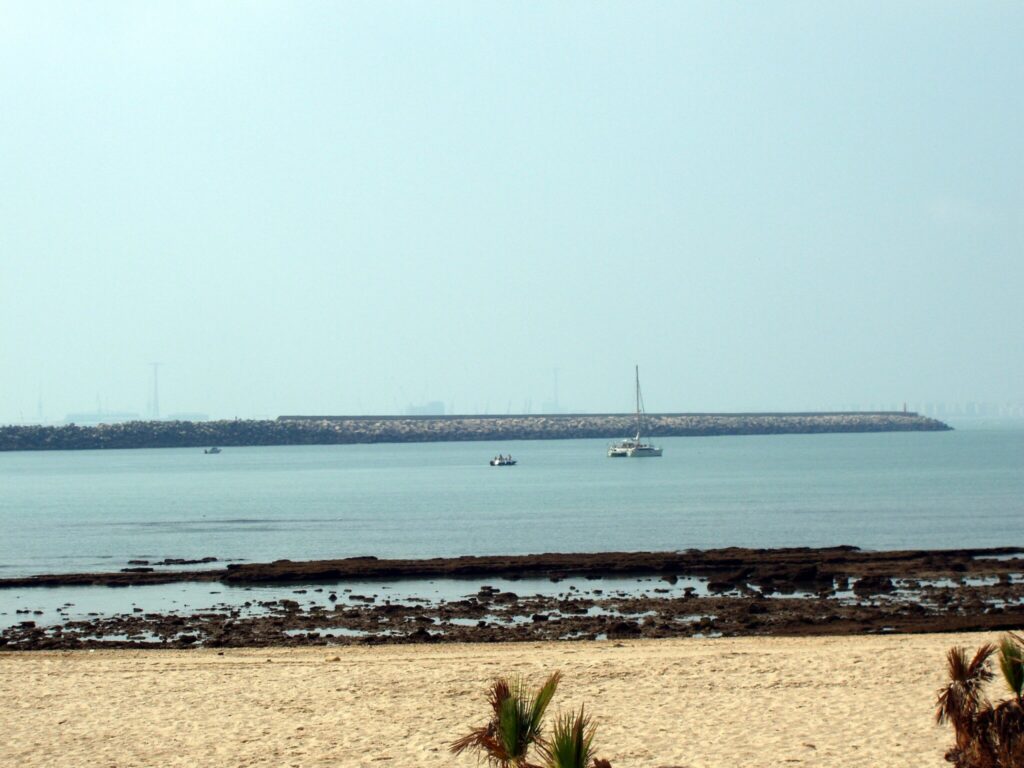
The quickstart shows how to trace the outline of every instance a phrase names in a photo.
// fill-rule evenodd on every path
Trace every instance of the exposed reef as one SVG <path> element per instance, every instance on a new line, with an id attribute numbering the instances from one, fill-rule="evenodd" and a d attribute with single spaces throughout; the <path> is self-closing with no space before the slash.
<path id="1" fill-rule="evenodd" d="M 578 577 L 595 578 L 642 575 L 711 577 L 712 584 L 733 585 L 741 582 L 771 588 L 810 584 L 840 578 L 941 577 L 966 574 L 989 575 L 1024 572 L 1021 547 L 936 550 L 866 551 L 850 546 L 823 548 L 791 548 L 763 549 L 731 548 L 669 552 L 550 553 L 521 555 L 469 556 L 419 559 L 382 559 L 370 556 L 308 561 L 279 560 L 268 563 L 228 563 L 225 568 L 213 570 L 143 571 L 132 569 L 103 573 L 72 573 L 0 578 L 0 588 L 75 586 L 132 586 L 175 582 L 214 581 L 232 585 L 308 583 L 374 579 L 390 581 L 430 578 L 557 578 Z M 204 558 L 186 562 L 210 564 L 217 558 Z"/>
<path id="2" fill-rule="evenodd" d="M 251 446 L 559 439 L 620 437 L 635 428 L 632 414 L 560 414 L 548 415 L 401 417 L 371 416 L 282 416 L 275 420 L 169 421 L 141 421 L 95 426 L 0 426 L 0 451 L 112 449 L 219 446 Z M 914 431 L 943 431 L 951 428 L 942 422 L 911 412 L 839 412 L 831 413 L 651 414 L 646 417 L 648 437 Z"/>
<path id="3" fill-rule="evenodd" d="M 854 632 L 920 632 L 1019 629 L 1024 623 L 1024 558 L 1018 548 L 885 552 L 864 552 L 848 546 L 825 549 L 720 550 L 655 553 L 560 554 L 420 560 L 382 560 L 367 558 L 297 563 L 243 564 L 220 571 L 165 574 L 178 579 L 220 580 L 240 587 L 251 599 L 204 608 L 159 613 L 136 605 L 129 613 L 73 617 L 63 605 L 57 623 L 40 619 L 44 611 L 28 609 L 29 602 L 44 599 L 48 590 L 29 590 L 18 612 L 0 632 L 0 650 L 68 649 L 98 647 L 206 647 L 461 641 L 484 642 L 647 637 L 844 634 Z M 413 576 L 447 577 L 460 585 L 453 599 L 396 598 L 393 585 Z M 287 584 L 287 597 L 262 598 L 244 586 L 262 583 Z M 485 582 L 501 578 L 523 584 L 502 590 Z M 139 583 L 152 574 L 105 574 Z M 83 582 L 40 576 L 34 585 Z M 538 593 L 537 577 L 545 577 L 552 587 Z M 24 586 L 25 580 L 7 579 L 0 586 Z M 626 574 L 634 577 L 634 587 L 623 587 Z"/>

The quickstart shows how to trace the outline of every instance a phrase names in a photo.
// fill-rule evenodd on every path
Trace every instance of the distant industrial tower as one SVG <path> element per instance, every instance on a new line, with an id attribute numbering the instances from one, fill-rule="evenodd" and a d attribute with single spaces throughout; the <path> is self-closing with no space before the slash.
<path id="1" fill-rule="evenodd" d="M 159 405 L 158 382 L 158 369 L 161 363 L 157 362 L 151 363 L 153 370 L 153 386 L 151 408 L 151 418 L 154 420 L 159 420 L 160 416 Z"/>

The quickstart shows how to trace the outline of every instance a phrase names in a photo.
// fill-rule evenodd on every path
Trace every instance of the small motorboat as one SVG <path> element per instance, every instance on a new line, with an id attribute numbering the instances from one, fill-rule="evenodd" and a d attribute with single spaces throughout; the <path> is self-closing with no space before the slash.
<path id="1" fill-rule="evenodd" d="M 217 454 L 221 453 L 221 448 L 214 446 L 204 450 L 204 454 Z"/>
<path id="2" fill-rule="evenodd" d="M 490 460 L 490 466 L 514 466 L 518 462 L 509 455 L 508 456 L 498 455 Z"/>

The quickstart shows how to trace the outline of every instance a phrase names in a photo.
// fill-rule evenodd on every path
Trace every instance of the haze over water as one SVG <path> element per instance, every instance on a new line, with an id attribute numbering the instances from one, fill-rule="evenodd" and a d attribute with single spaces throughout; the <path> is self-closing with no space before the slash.
<path id="1" fill-rule="evenodd" d="M 823 410 L 988 402 L 996 413 L 1024 414 L 1024 280 L 1023 5 L 1019 3 L 614 2 L 606 3 L 232 3 L 98 0 L 88 3 L 3 2 L 0 12 L 0 422 L 54 421 L 93 410 L 242 417 L 295 413 L 385 414 L 440 400 L 450 413 L 543 411 L 548 403 L 576 412 L 619 412 L 631 405 L 632 365 L 638 362 L 651 412 Z M 159 361 L 160 392 L 154 398 L 151 363 Z"/>
<path id="2" fill-rule="evenodd" d="M 319 559 L 352 556 L 417 557 L 569 551 L 664 550 L 734 546 L 756 547 L 854 545 L 871 549 L 1024 546 L 1024 429 L 979 429 L 952 432 L 687 438 L 662 438 L 662 459 L 609 460 L 600 440 L 248 448 L 231 448 L 214 457 L 193 449 L 20 453 L 0 454 L 0 575 L 121 569 L 132 559 L 217 557 L 223 560 Z M 514 454 L 520 464 L 510 468 L 490 468 L 486 461 L 497 452 Z"/>

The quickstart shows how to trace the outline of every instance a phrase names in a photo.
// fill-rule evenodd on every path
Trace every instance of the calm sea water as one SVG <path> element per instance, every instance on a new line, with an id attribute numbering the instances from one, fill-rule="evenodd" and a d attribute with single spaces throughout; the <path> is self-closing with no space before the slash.
<path id="1" fill-rule="evenodd" d="M 761 547 L 850 544 L 872 549 L 1024 545 L 1024 428 L 962 430 L 938 433 L 682 438 L 663 438 L 663 459 L 608 460 L 601 440 L 251 448 L 229 448 L 214 457 L 195 449 L 23 453 L 0 454 L 0 576 L 123 568 L 132 559 L 217 557 L 223 560 L 317 559 L 362 555 L 413 557 L 554 551 L 665 550 L 736 545 Z M 486 462 L 497 452 L 514 454 L 519 466 L 493 469 Z"/>

